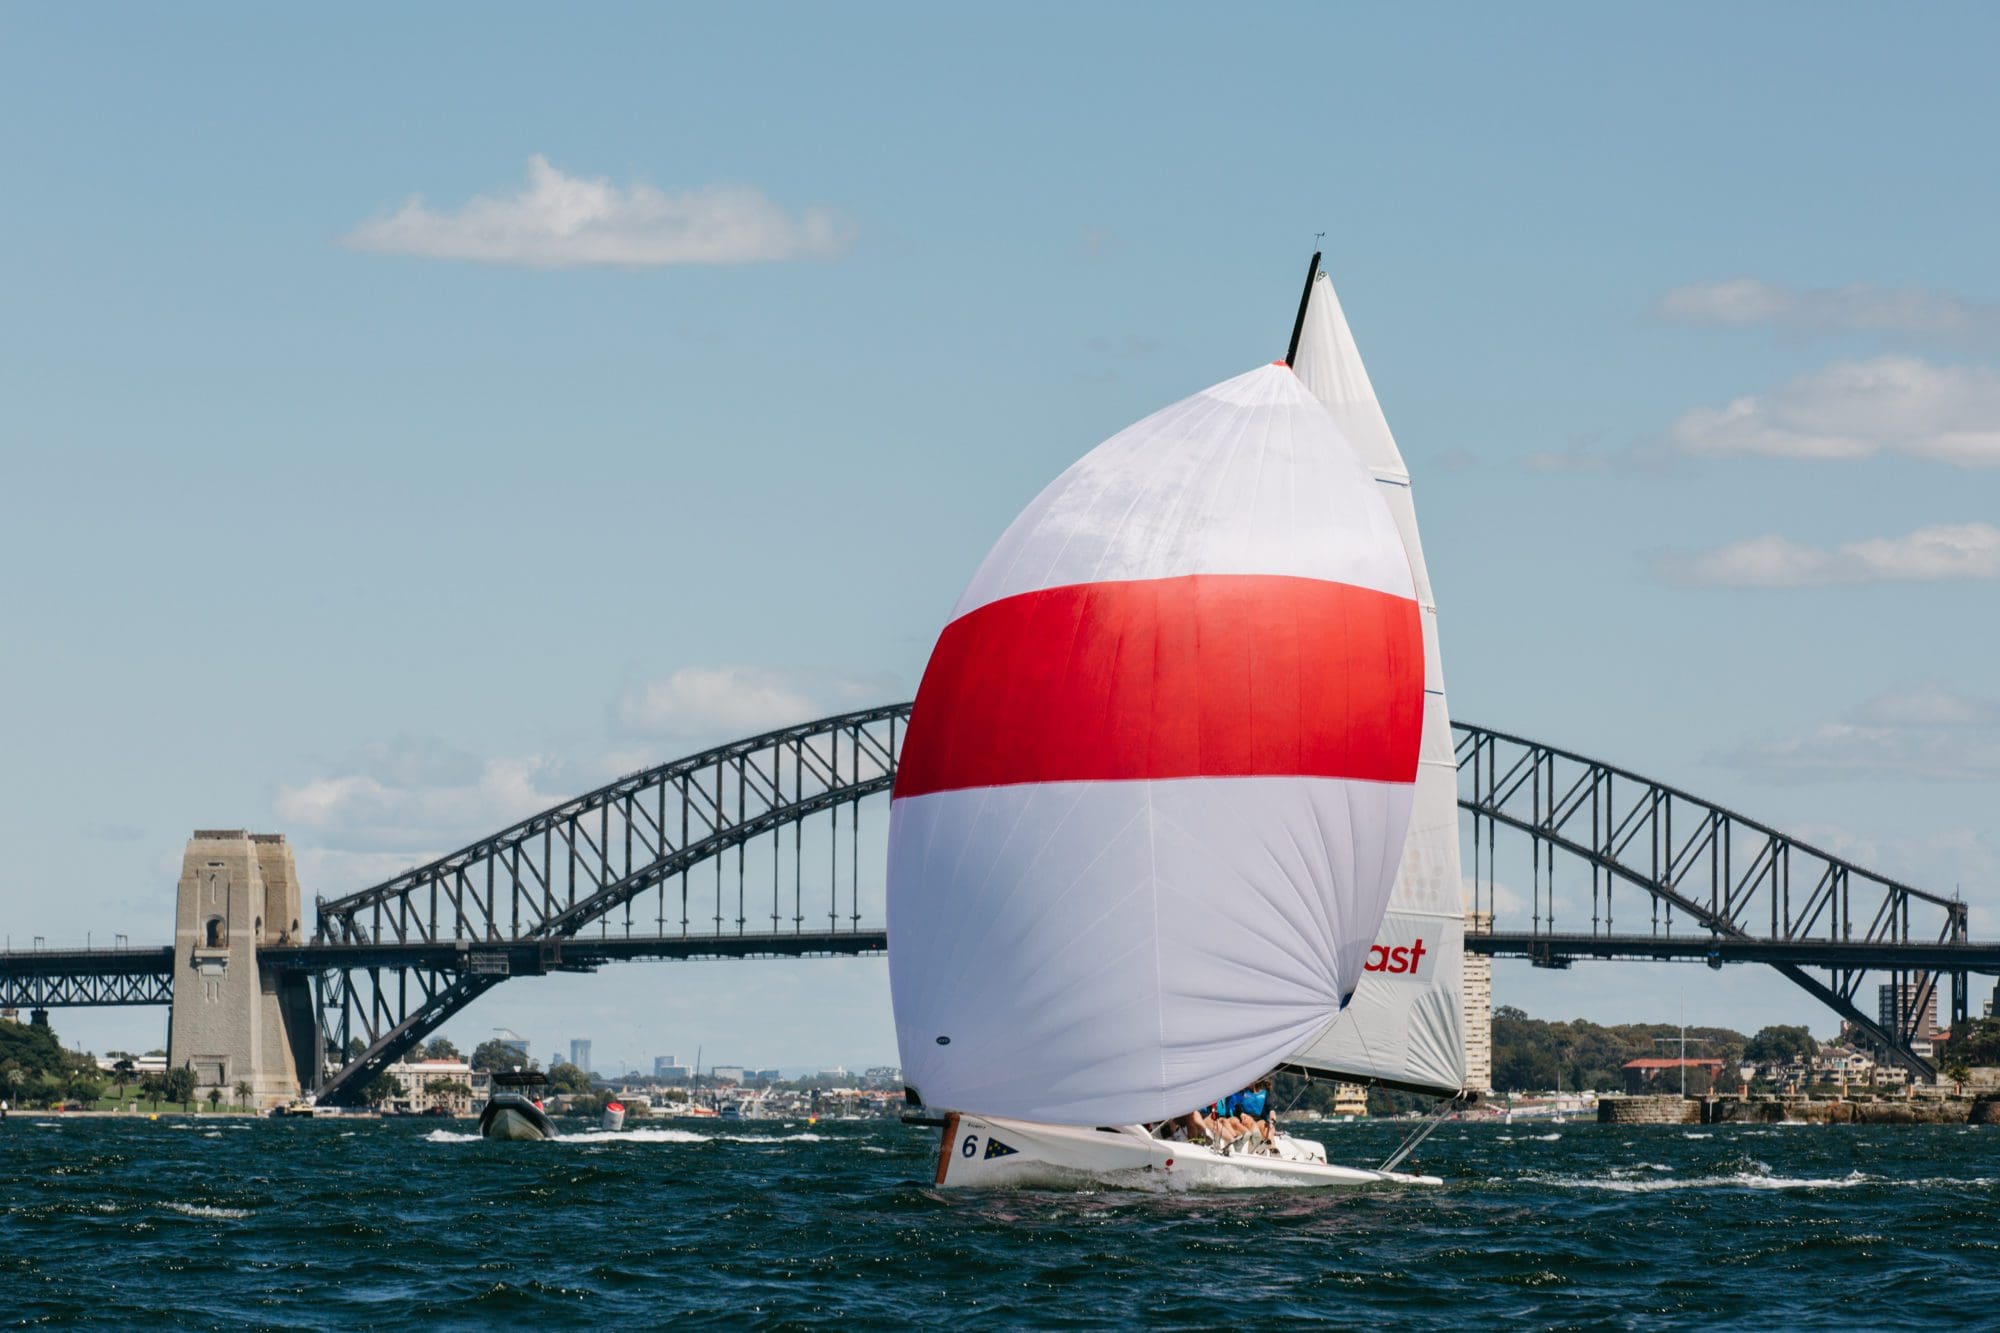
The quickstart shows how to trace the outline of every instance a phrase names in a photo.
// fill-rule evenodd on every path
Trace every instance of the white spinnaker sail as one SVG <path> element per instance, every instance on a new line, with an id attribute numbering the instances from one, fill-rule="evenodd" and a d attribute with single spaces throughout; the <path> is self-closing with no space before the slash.
<path id="1" fill-rule="evenodd" d="M 905 1082 L 933 1108 L 1064 1124 L 1126 1124 L 1175 1116 L 1245 1085 L 1309 1043 L 1359 982 L 1400 859 L 1421 743 L 1423 638 L 1409 563 L 1384 497 L 1329 414 L 1289 369 L 1276 364 L 1233 378 L 1126 428 L 1069 468 L 1022 512 L 981 563 L 935 647 L 917 696 L 892 798 L 887 893 L 890 977 Z"/>
<path id="2" fill-rule="evenodd" d="M 1409 833 L 1381 934 L 1355 996 L 1326 1031 L 1288 1063 L 1326 1074 L 1443 1093 L 1459 1092 L 1467 1079 L 1463 1005 L 1463 916 L 1457 799 L 1457 768 L 1441 666 L 1435 602 L 1420 541 L 1407 468 L 1389 428 L 1330 279 L 1322 272 L 1313 281 L 1294 365 L 1304 385 L 1325 404 L 1380 485 L 1407 551 L 1422 616 L 1426 689 L 1421 755 Z"/>

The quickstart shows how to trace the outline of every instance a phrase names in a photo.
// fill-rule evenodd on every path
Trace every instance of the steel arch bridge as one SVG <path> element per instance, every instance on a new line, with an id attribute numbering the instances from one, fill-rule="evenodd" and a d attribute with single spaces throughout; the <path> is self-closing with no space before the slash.
<path id="1" fill-rule="evenodd" d="M 853 956 L 885 951 L 875 873 L 880 840 L 863 838 L 861 805 L 890 791 L 911 705 L 903 702 L 778 729 L 632 774 L 362 892 L 318 902 L 314 938 L 296 947 L 260 950 L 260 966 L 308 974 L 316 1001 L 315 1090 L 330 1104 L 355 1100 L 364 1085 L 475 999 L 509 977 L 589 970 L 616 959 Z M 1911 1048 L 1939 976 L 1950 978 L 1953 1017 L 1963 1018 L 1971 973 L 2000 973 L 2000 943 L 1969 940 L 1965 905 L 1874 874 L 1738 814 L 1604 762 L 1485 727 L 1456 724 L 1462 822 L 1469 819 L 1474 906 L 1491 925 L 1467 937 L 1470 950 L 1562 968 L 1579 958 L 1757 962 L 1773 966 L 1921 1075 L 1930 1069 Z M 0 954 L 0 1005 L 158 1003 L 170 998 L 171 948 Z M 1889 980 L 1898 1010 L 1881 1024 L 1859 1004 L 1867 976 Z M 1526 879 L 1527 929 L 1510 902 Z"/>

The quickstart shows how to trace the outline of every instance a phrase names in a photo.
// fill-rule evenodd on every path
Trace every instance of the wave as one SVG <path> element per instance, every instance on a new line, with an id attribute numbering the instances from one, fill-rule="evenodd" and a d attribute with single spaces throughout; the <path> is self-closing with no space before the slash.
<path id="1" fill-rule="evenodd" d="M 583 1144 L 614 1142 L 695 1143 L 710 1142 L 711 1136 L 687 1130 L 671 1128 L 643 1128 L 615 1131 L 592 1130 L 573 1134 L 560 1135 L 556 1141 Z"/>
<path id="2" fill-rule="evenodd" d="M 791 1134 L 779 1135 L 726 1135 L 718 1136 L 721 1141 L 747 1143 L 814 1142 L 825 1141 L 825 1136 L 808 1131 Z"/>
<path id="3" fill-rule="evenodd" d="M 1619 1193 L 1648 1193 L 1689 1189 L 1805 1190 L 1850 1188 L 1869 1183 L 1876 1179 L 1857 1170 L 1844 1177 L 1785 1177 L 1745 1171 L 1723 1175 L 1650 1180 L 1610 1177 L 1581 1179 L 1540 1176 L 1540 1182 L 1564 1188 L 1593 1189 Z"/>
<path id="4" fill-rule="evenodd" d="M 550 1142 L 573 1145 L 588 1145 L 618 1142 L 663 1143 L 689 1144 L 710 1142 L 714 1136 L 673 1128 L 646 1128 L 615 1131 L 590 1130 L 571 1134 L 557 1134 Z M 437 1129 L 424 1136 L 425 1141 L 433 1143 L 476 1143 L 484 1141 L 480 1134 Z"/>
<path id="5" fill-rule="evenodd" d="M 252 1215 L 250 1210 L 198 1204 L 189 1204 L 177 1202 L 168 1202 L 165 1206 L 169 1209 L 193 1217 L 234 1220 L 247 1218 Z"/>

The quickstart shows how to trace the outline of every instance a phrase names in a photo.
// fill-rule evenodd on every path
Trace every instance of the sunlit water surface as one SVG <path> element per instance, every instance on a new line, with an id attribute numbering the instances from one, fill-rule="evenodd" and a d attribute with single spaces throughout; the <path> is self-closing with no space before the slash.
<path id="1" fill-rule="evenodd" d="M 936 1133 L 877 1123 L 677 1122 L 544 1144 L 488 1143 L 434 1121 L 66 1120 L 17 1113 L 0 1128 L 0 1322 L 409 1327 L 497 1320 L 630 1326 L 665 1322 L 964 1321 L 993 1325 L 1246 1324 L 1314 1317 L 1401 1330 L 1496 1322 L 1657 1327 L 1721 1320 L 1806 1326 L 1907 1325 L 2000 1317 L 2000 1128 L 1446 1126 L 1415 1164 L 1446 1179 L 1444 1188 L 1345 1195 L 1298 1192 L 944 1194 L 930 1187 Z M 1322 1127 L 1333 1161 L 1374 1165 L 1397 1142 L 1399 1126 L 1360 1124 Z"/>

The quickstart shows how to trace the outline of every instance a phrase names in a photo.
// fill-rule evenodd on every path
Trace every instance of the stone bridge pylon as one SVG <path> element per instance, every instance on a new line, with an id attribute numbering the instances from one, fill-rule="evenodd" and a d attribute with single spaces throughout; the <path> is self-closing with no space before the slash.
<path id="1" fill-rule="evenodd" d="M 218 1086 L 230 1100 L 238 1083 L 248 1082 L 258 1103 L 297 1096 L 313 1082 L 315 1018 L 309 977 L 297 972 L 259 966 L 259 950 L 293 945 L 301 940 L 300 890 L 292 851 L 282 834 L 253 834 L 243 830 L 197 830 L 187 845 L 178 886 L 168 1056 L 169 1068 L 192 1067 L 201 1093 Z"/>

